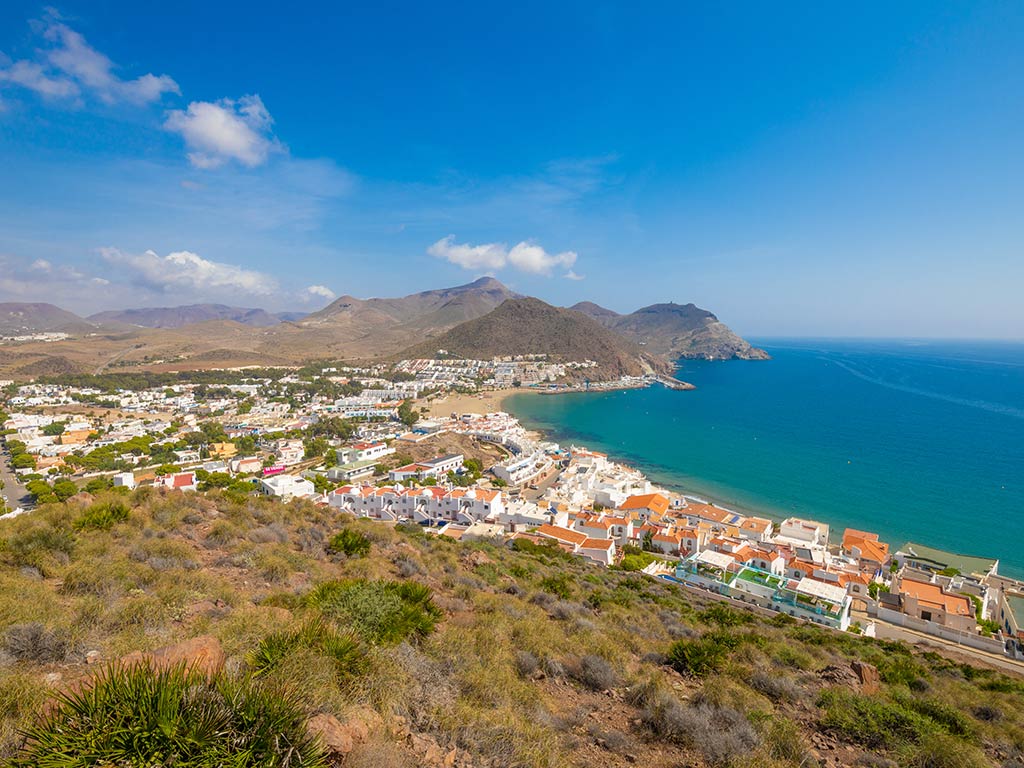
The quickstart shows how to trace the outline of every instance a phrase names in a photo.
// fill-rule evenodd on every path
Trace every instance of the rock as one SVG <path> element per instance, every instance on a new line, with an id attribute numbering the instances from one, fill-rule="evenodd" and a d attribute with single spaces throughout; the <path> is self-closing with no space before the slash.
<path id="1" fill-rule="evenodd" d="M 492 561 L 485 553 L 478 551 L 473 551 L 465 558 L 468 564 L 473 567 L 477 567 L 492 563 Z"/>
<path id="2" fill-rule="evenodd" d="M 452 748 L 445 756 L 443 762 L 444 768 L 451 768 L 455 765 L 458 754 L 456 748 Z"/>
<path id="3" fill-rule="evenodd" d="M 308 721 L 307 727 L 311 733 L 319 737 L 329 752 L 336 755 L 346 755 L 357 746 L 368 742 L 371 732 L 379 730 L 381 722 L 377 714 L 368 710 L 359 710 L 343 722 L 332 715 L 324 713 L 316 715 Z"/>
<path id="4" fill-rule="evenodd" d="M 62 682 L 63 678 L 62 674 L 58 672 L 52 672 L 45 675 L 44 682 L 49 686 L 53 687 L 58 685 Z"/>
<path id="5" fill-rule="evenodd" d="M 315 716 L 308 721 L 307 728 L 312 735 L 318 737 L 328 752 L 334 755 L 346 755 L 351 752 L 355 744 L 351 731 L 332 715 L 322 713 Z"/>
<path id="6" fill-rule="evenodd" d="M 865 662 L 859 661 L 855 661 L 851 663 L 852 670 L 857 676 L 863 693 L 870 694 L 877 692 L 880 687 L 880 678 L 878 670 L 875 666 Z"/>
<path id="7" fill-rule="evenodd" d="M 86 664 L 91 665 L 98 663 L 101 659 L 101 654 L 96 650 L 90 650 L 85 654 L 85 658 Z"/>
<path id="8" fill-rule="evenodd" d="M 830 665 L 822 669 L 818 676 L 825 682 L 836 685 L 843 685 L 855 688 L 859 687 L 860 682 L 856 673 L 849 666 Z"/>
<path id="9" fill-rule="evenodd" d="M 147 664 L 152 668 L 158 670 L 167 669 L 183 663 L 187 668 L 199 671 L 209 676 L 218 672 L 223 668 L 226 657 L 219 640 L 212 636 L 201 636 L 149 652 L 134 652 L 121 658 L 122 665 Z"/>

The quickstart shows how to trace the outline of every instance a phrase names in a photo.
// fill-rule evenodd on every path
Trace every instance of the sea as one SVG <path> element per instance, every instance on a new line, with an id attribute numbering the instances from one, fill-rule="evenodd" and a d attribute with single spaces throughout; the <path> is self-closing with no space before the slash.
<path id="1" fill-rule="evenodd" d="M 516 394 L 504 406 L 530 428 L 542 430 L 558 442 L 583 444 L 642 469 L 656 483 L 745 512 L 780 518 L 797 516 L 829 523 L 836 541 L 846 526 L 876 532 L 894 548 L 911 541 L 962 554 L 999 558 L 999 572 L 1024 579 L 1024 343 L 962 341 L 761 339 L 756 342 L 773 356 L 769 361 L 680 361 L 677 376 L 697 386 L 693 391 L 672 391 L 656 385 L 647 389 L 558 395 Z"/>

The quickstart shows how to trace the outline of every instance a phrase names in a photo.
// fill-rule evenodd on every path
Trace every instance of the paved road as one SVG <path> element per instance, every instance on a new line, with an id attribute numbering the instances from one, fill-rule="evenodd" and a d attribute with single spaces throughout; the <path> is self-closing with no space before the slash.
<path id="1" fill-rule="evenodd" d="M 1001 657 L 930 635 L 883 622 L 875 621 L 875 637 L 880 639 L 901 640 L 920 646 L 930 646 L 941 649 L 948 655 L 964 657 L 966 661 L 980 662 L 1006 672 L 1017 675 L 1024 675 L 1024 663 L 1005 657 Z"/>
<path id="2" fill-rule="evenodd" d="M 20 506 L 27 509 L 31 503 L 31 498 L 25 488 L 20 482 L 10 466 L 10 456 L 6 449 L 6 444 L 2 443 L 0 447 L 0 479 L 3 483 L 4 488 L 0 492 L 8 498 L 7 505 L 12 510 Z"/>

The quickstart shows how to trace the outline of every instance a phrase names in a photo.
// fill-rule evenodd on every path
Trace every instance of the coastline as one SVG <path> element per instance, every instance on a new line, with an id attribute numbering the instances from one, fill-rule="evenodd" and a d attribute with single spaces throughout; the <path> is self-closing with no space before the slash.
<path id="1" fill-rule="evenodd" d="M 669 479 L 664 475 L 672 471 L 651 465 L 641 460 L 616 453 L 613 449 L 600 445 L 590 445 L 584 437 L 577 441 L 589 448 L 606 453 L 610 460 L 636 469 L 645 475 L 654 487 L 673 492 L 698 503 L 704 503 L 749 517 L 760 517 L 769 519 L 777 524 L 790 517 L 808 517 L 798 511 L 751 504 L 740 501 L 728 501 L 721 493 L 700 488 L 700 481 L 683 483 L 676 479 Z M 528 421 L 515 411 L 506 407 L 502 409 L 519 420 L 523 427 L 543 439 L 559 443 L 576 442 L 575 438 L 561 437 L 549 427 L 542 427 Z M 828 515 L 808 516 L 826 524 L 830 527 L 830 541 L 836 542 L 842 539 L 842 525 L 829 519 Z M 905 542 L 905 538 L 895 539 L 884 530 L 878 530 L 879 536 L 895 550 Z M 521 389 L 506 391 L 498 401 L 502 406 L 512 395 L 524 393 L 541 394 L 535 390 Z M 958 549 L 949 549 L 954 553 L 966 556 L 986 556 L 975 552 L 965 552 Z M 1005 574 L 1019 579 L 1018 570 L 1010 565 Z M 911 536 L 909 540 L 924 541 Z M 579 394 L 601 394 L 596 392 Z"/>

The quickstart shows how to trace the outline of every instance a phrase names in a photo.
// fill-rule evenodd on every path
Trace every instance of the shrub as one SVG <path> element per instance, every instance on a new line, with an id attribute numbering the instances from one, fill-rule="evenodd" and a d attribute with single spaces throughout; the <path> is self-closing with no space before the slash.
<path id="1" fill-rule="evenodd" d="M 34 522 L 29 527 L 13 535 L 7 542 L 7 552 L 14 565 L 36 567 L 45 571 L 45 565 L 53 560 L 66 562 L 73 549 L 75 542 L 73 534 L 62 526 L 54 526 L 44 521 Z"/>
<path id="2" fill-rule="evenodd" d="M 826 710 L 821 722 L 825 728 L 836 732 L 853 742 L 867 748 L 894 748 L 920 742 L 924 735 L 935 730 L 934 725 L 925 717 L 896 703 L 891 703 L 880 698 L 864 696 L 840 689 L 824 690 L 817 703 Z"/>
<path id="3" fill-rule="evenodd" d="M 350 626 L 361 637 L 369 643 L 391 645 L 408 638 L 423 638 L 432 632 L 441 616 L 441 611 L 433 602 L 430 589 L 414 581 L 383 581 L 352 580 L 327 582 L 319 585 L 310 592 L 306 601 L 330 620 Z"/>
<path id="4" fill-rule="evenodd" d="M 702 677 L 720 668 L 725 660 L 728 649 L 725 645 L 718 643 L 709 635 L 695 639 L 683 639 L 676 641 L 668 650 L 668 661 L 677 672 L 698 677 Z"/>
<path id="5" fill-rule="evenodd" d="M 40 622 L 33 623 L 12 625 L 7 630 L 3 639 L 3 649 L 18 661 L 27 661 L 41 663 L 62 662 L 68 649 L 67 641 L 59 634 L 44 627 Z"/>
<path id="6" fill-rule="evenodd" d="M 716 603 L 712 605 L 700 613 L 700 618 L 707 623 L 714 623 L 723 628 L 730 627 L 735 627 L 752 623 L 754 620 L 751 615 L 737 611 L 725 605 Z"/>
<path id="7" fill-rule="evenodd" d="M 114 500 L 98 502 L 91 505 L 75 520 L 74 527 L 78 530 L 108 530 L 116 524 L 125 521 L 129 517 L 130 509 L 124 501 Z"/>
<path id="8" fill-rule="evenodd" d="M 333 537 L 330 540 L 328 545 L 331 550 L 342 553 L 351 557 L 363 557 L 367 555 L 371 548 L 371 542 L 366 536 L 357 531 L 349 529 L 343 529 Z"/>
<path id="9" fill-rule="evenodd" d="M 911 768 L 985 768 L 991 764 L 983 752 L 976 747 L 946 734 L 937 733 L 926 736 L 907 764 Z"/>
<path id="10" fill-rule="evenodd" d="M 540 586 L 543 590 L 564 600 L 569 600 L 573 594 L 572 580 L 566 573 L 559 573 L 543 578 L 540 583 Z"/>
<path id="11" fill-rule="evenodd" d="M 515 664 L 517 672 L 521 677 L 528 678 L 536 674 L 540 668 L 540 662 L 534 654 L 528 651 L 520 650 L 515 653 Z"/>
<path id="12" fill-rule="evenodd" d="M 574 673 L 574 677 L 587 688 L 597 691 L 604 691 L 615 687 L 619 681 L 618 675 L 608 661 L 599 656 L 591 654 L 582 657 L 577 668 Z"/>
<path id="13" fill-rule="evenodd" d="M 801 690 L 798 684 L 790 677 L 764 671 L 755 671 L 749 680 L 750 687 L 774 701 L 791 702 L 798 700 L 801 696 Z"/>
<path id="14" fill-rule="evenodd" d="M 670 693 L 659 688 L 653 684 L 645 684 L 632 691 L 630 697 L 634 703 L 642 709 L 642 721 L 659 737 L 664 740 L 698 749 L 711 765 L 727 765 L 736 757 L 750 752 L 759 742 L 759 738 L 748 720 L 738 711 L 730 707 L 706 705 L 686 706 Z"/>
<path id="15" fill-rule="evenodd" d="M 58 695 L 53 711 L 26 732 L 26 742 L 11 764 L 24 768 L 70 768 L 100 765 L 174 765 L 180 768 L 205 768 L 209 766 L 315 768 L 327 765 L 321 747 L 307 731 L 305 713 L 298 695 L 268 687 L 249 679 L 234 680 L 218 674 L 212 678 L 180 667 L 155 672 L 146 666 L 113 667 L 95 677 L 90 688 Z"/>
<path id="16" fill-rule="evenodd" d="M 358 640 L 352 636 L 341 633 L 321 620 L 313 620 L 296 631 L 275 633 L 264 638 L 254 650 L 250 652 L 247 661 L 257 675 L 263 675 L 274 669 L 289 655 L 299 648 L 308 649 L 328 658 L 333 662 L 338 678 L 344 678 L 357 674 L 364 669 L 366 658 L 365 652 Z"/>

